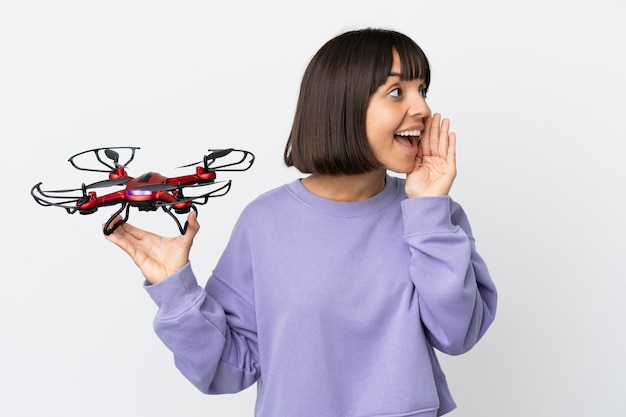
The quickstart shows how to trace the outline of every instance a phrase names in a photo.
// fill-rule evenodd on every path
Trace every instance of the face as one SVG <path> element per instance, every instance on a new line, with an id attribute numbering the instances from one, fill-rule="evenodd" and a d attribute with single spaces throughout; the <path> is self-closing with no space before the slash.
<path id="1" fill-rule="evenodd" d="M 431 113 L 430 109 L 425 100 L 426 88 L 423 80 L 400 80 L 401 65 L 398 53 L 394 49 L 393 54 L 393 64 L 389 75 L 386 81 L 370 98 L 366 113 L 366 129 L 367 139 L 374 156 L 385 168 L 398 173 L 408 173 L 413 171 L 419 143 L 426 119 Z"/>

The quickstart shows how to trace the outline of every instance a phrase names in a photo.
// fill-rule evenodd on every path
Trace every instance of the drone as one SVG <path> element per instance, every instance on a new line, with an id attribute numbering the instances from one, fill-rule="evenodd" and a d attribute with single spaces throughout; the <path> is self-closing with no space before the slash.
<path id="1" fill-rule="evenodd" d="M 108 236 L 128 220 L 130 208 L 134 207 L 141 211 L 154 211 L 161 209 L 174 220 L 181 234 L 186 234 L 188 222 L 182 224 L 175 214 L 185 214 L 193 210 L 197 213 L 196 205 L 205 205 L 209 198 L 225 196 L 231 189 L 231 180 L 216 181 L 218 171 L 247 171 L 252 165 L 255 158 L 252 152 L 232 148 L 211 150 L 200 161 L 178 167 L 183 168 L 195 167 L 195 173 L 174 177 L 167 177 L 155 172 L 147 172 L 138 177 L 129 176 L 126 169 L 140 147 L 122 146 L 90 149 L 74 155 L 67 160 L 77 170 L 107 173 L 109 178 L 86 185 L 84 182 L 79 188 L 58 190 L 42 190 L 42 181 L 34 185 L 31 190 L 31 195 L 39 205 L 64 208 L 68 214 L 79 213 L 85 215 L 95 213 L 100 207 L 119 205 L 119 209 L 108 219 L 103 228 L 103 233 Z M 95 168 L 85 168 L 81 159 L 94 158 L 100 164 Z M 109 187 L 122 187 L 122 188 L 99 196 L 94 190 Z M 187 197 L 186 190 L 194 188 L 202 189 L 201 194 Z M 120 163 L 120 153 L 125 154 L 124 158 L 125 162 Z"/>

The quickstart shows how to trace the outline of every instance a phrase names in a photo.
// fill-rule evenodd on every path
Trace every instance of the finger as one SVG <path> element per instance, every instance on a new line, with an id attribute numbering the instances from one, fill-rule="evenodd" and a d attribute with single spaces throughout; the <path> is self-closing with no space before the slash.
<path id="1" fill-rule="evenodd" d="M 448 163 L 453 165 L 456 166 L 456 134 L 453 132 L 449 134 L 449 144 L 448 148 L 447 159 Z"/>
<path id="2" fill-rule="evenodd" d="M 439 136 L 438 151 L 440 156 L 446 158 L 448 153 L 449 139 L 449 134 L 450 120 L 446 118 L 441 121 L 441 127 Z"/>
<path id="3" fill-rule="evenodd" d="M 432 117 L 426 118 L 422 139 L 420 142 L 421 156 L 422 157 L 426 155 L 430 155 L 430 133 L 432 122 Z"/>
<path id="4" fill-rule="evenodd" d="M 429 155 L 434 156 L 438 155 L 439 149 L 438 145 L 440 140 L 440 132 L 441 116 L 439 113 L 435 113 L 433 116 L 430 128 L 429 136 L 430 148 L 430 153 L 426 154 L 427 157 Z"/>
<path id="5" fill-rule="evenodd" d="M 137 253 L 137 245 L 140 240 L 147 235 L 147 232 L 135 227 L 128 223 L 121 223 L 111 234 L 105 235 L 105 238 L 119 247 L 125 252 L 132 257 Z M 116 221 L 121 220 L 120 216 L 114 220 Z"/>
<path id="6" fill-rule="evenodd" d="M 124 223 L 119 227 L 128 238 L 132 238 L 136 240 L 140 240 L 147 236 L 147 235 L 151 233 L 144 230 L 136 227 L 131 224 L 127 223 Z"/>
<path id="7" fill-rule="evenodd" d="M 188 223 L 186 232 L 185 237 L 188 242 L 190 247 L 193 239 L 198 232 L 200 228 L 200 224 L 197 220 L 197 214 L 195 210 L 192 210 L 189 214 L 187 218 Z"/>
<path id="8" fill-rule="evenodd" d="M 135 252 L 135 248 L 129 241 L 130 237 L 124 230 L 126 225 L 123 225 L 115 229 L 112 234 L 105 235 L 105 239 L 110 242 L 114 244 L 128 254 L 132 258 Z"/>
<path id="9" fill-rule="evenodd" d="M 113 238 L 114 239 L 109 239 L 110 235 L 111 237 L 119 227 L 115 228 L 111 233 L 106 233 L 107 223 L 110 231 L 111 225 L 115 225 L 121 222 L 123 218 L 119 215 L 110 220 L 106 223 L 101 224 L 101 228 L 104 233 L 106 238 L 111 241 L 115 242 L 115 241 L 119 240 L 119 235 Z"/>

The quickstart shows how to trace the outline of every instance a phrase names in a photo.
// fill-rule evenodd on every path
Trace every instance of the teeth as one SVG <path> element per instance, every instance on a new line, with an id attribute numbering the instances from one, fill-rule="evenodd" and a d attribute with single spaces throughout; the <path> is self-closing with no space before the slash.
<path id="1" fill-rule="evenodd" d="M 417 137 L 421 136 L 421 131 L 417 130 L 411 130 L 409 131 L 398 132 L 397 135 L 399 136 L 417 136 Z"/>

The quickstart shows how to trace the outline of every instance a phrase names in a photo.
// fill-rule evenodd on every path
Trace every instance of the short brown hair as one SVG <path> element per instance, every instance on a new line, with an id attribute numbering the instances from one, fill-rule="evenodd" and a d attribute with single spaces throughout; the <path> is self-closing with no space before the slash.
<path id="1" fill-rule="evenodd" d="M 396 31 L 372 28 L 367 28 L 342 33 L 324 44 L 311 60 L 304 72 L 292 128 L 284 152 L 285 165 L 295 167 L 303 173 L 338 175 L 353 175 L 369 172 L 380 166 L 370 150 L 365 131 L 365 115 L 370 96 L 387 80 L 393 61 L 393 49 L 399 53 L 402 69 L 401 78 L 405 80 L 423 79 L 427 88 L 430 82 L 430 66 L 425 54 L 412 39 Z"/>

